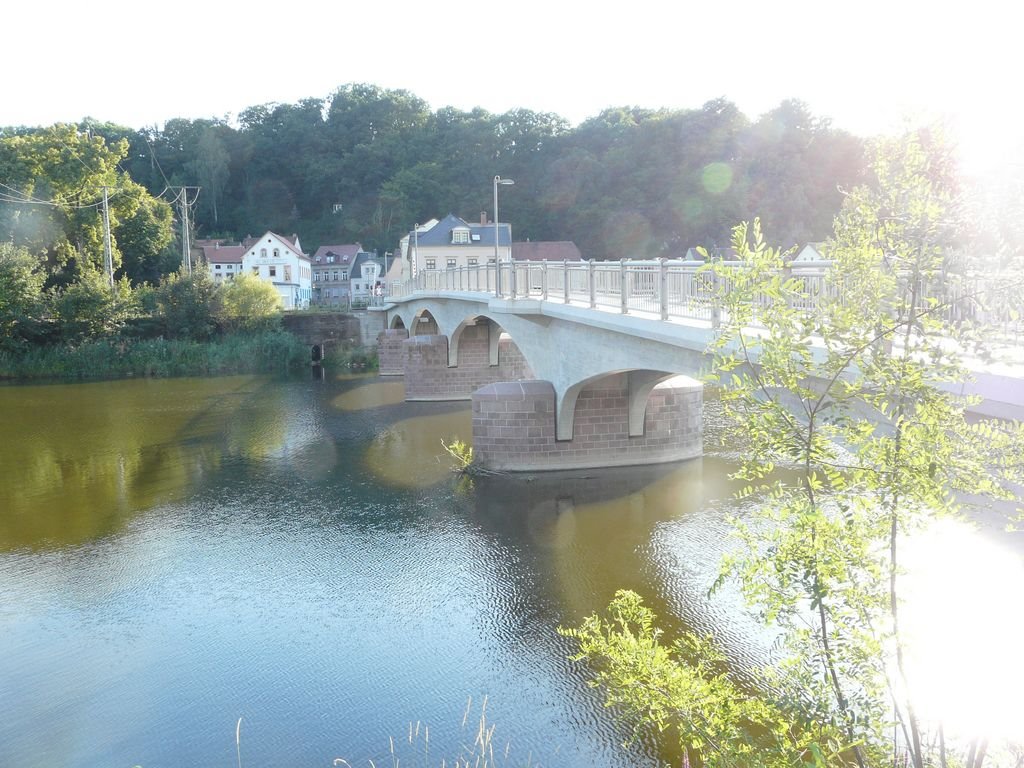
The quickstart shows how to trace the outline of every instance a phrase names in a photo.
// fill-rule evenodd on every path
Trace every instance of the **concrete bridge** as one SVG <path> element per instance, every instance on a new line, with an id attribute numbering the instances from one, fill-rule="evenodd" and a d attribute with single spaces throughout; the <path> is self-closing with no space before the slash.
<path id="1" fill-rule="evenodd" d="M 406 400 L 472 400 L 474 453 L 485 465 L 496 469 L 532 470 L 656 463 L 695 457 L 702 453 L 702 378 L 711 363 L 706 351 L 715 334 L 717 314 L 701 292 L 700 280 L 707 276 L 688 264 L 673 277 L 663 261 L 572 265 L 584 279 L 575 279 L 570 265 L 514 265 L 433 273 L 381 303 L 387 329 L 379 335 L 380 373 L 406 376 Z M 982 413 L 1019 418 L 1024 414 L 1024 367 L 1011 376 L 983 373 L 974 387 L 986 400 Z M 821 280 L 821 270 L 805 272 L 807 281 Z M 618 279 L 601 278 L 599 269 L 617 273 Z"/>

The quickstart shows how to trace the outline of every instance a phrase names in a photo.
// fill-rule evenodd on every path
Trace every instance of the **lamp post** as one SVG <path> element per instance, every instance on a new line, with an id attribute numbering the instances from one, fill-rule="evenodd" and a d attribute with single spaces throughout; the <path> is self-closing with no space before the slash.
<path id="1" fill-rule="evenodd" d="M 493 181 L 494 224 L 494 244 L 496 275 L 496 280 L 495 295 L 500 298 L 501 294 L 501 274 L 499 256 L 499 242 L 498 189 L 498 185 L 513 185 L 515 180 L 500 177 L 499 175 L 495 175 Z"/>

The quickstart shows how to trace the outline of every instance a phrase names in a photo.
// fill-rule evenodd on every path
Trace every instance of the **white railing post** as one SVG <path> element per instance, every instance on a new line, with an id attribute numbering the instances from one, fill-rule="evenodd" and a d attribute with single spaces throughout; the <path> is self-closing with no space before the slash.
<path id="1" fill-rule="evenodd" d="M 542 264 L 541 280 L 542 296 L 542 300 L 547 301 L 548 297 L 548 266 L 547 261 L 543 261 Z"/>
<path id="2" fill-rule="evenodd" d="M 590 308 L 596 308 L 596 265 L 594 259 L 587 263 L 589 267 L 588 273 L 589 291 L 589 302 Z"/>
<path id="3" fill-rule="evenodd" d="M 717 271 L 712 271 L 711 300 L 711 324 L 712 328 L 719 328 L 721 323 L 721 310 L 718 296 L 719 276 Z"/>
<path id="4" fill-rule="evenodd" d="M 627 284 L 628 276 L 627 272 L 626 259 L 622 258 L 620 261 L 620 309 L 622 314 L 628 313 L 628 305 Z"/>
<path id="5" fill-rule="evenodd" d="M 668 320 L 669 315 L 668 292 L 668 272 L 666 259 L 663 257 L 659 259 L 659 292 L 660 314 L 662 320 Z"/>
<path id="6" fill-rule="evenodd" d="M 563 282 L 564 304 L 570 304 L 570 273 L 568 264 L 568 260 L 563 260 Z"/>

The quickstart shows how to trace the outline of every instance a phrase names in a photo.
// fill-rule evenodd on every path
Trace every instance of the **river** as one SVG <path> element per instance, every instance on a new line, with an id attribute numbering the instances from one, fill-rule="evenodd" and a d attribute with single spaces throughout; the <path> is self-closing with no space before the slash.
<path id="1" fill-rule="evenodd" d="M 441 439 L 469 439 L 468 403 L 404 403 L 401 382 L 362 376 L 290 379 L 236 377 L 0 387 L 0 766 L 132 766 L 233 765 L 254 766 L 329 766 L 339 757 L 355 766 L 392 765 L 392 749 L 403 765 L 451 765 L 462 743 L 471 744 L 484 707 L 496 754 L 508 752 L 508 765 L 638 766 L 666 759 L 642 739 L 628 747 L 579 665 L 568 660 L 572 646 L 554 631 L 606 606 L 620 587 L 638 590 L 672 628 L 691 627 L 713 633 L 739 664 L 754 659 L 768 642 L 729 591 L 706 597 L 726 544 L 734 484 L 725 477 L 734 465 L 711 418 L 707 457 L 678 465 L 484 479 L 470 488 L 454 479 Z M 1019 556 L 1003 548 L 1006 570 L 988 578 L 1021 579 Z M 989 538 L 972 534 L 978 563 L 995 561 Z M 964 530 L 948 533 L 963 548 Z"/>

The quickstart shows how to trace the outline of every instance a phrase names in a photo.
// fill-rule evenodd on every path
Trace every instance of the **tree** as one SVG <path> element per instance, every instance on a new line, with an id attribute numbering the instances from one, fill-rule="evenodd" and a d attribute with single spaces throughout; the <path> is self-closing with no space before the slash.
<path id="1" fill-rule="evenodd" d="M 33 328 L 39 322 L 44 304 L 42 289 L 45 277 L 39 267 L 38 260 L 24 249 L 14 247 L 8 243 L 0 243 L 0 351 L 9 352 L 21 349 L 32 334 Z"/>
<path id="2" fill-rule="evenodd" d="M 181 261 L 180 253 L 174 248 L 173 223 L 173 213 L 169 204 L 164 200 L 152 197 L 140 186 L 124 178 L 121 183 L 120 193 L 111 201 L 114 214 L 112 229 L 122 255 L 121 274 L 127 277 L 133 285 L 159 282 L 163 276 L 173 272 Z"/>
<path id="3" fill-rule="evenodd" d="M 210 126 L 203 131 L 199 140 L 192 166 L 212 210 L 214 225 L 219 225 L 218 204 L 223 194 L 223 189 L 229 175 L 230 156 L 216 126 Z"/>
<path id="4" fill-rule="evenodd" d="M 61 340 L 66 344 L 77 344 L 84 341 L 116 335 L 137 311 L 137 298 L 133 293 L 126 279 L 122 279 L 111 286 L 106 275 L 93 268 L 86 268 L 75 282 L 53 290 L 51 301 L 53 315 L 58 325 Z"/>
<path id="5" fill-rule="evenodd" d="M 199 269 L 189 275 L 180 271 L 169 276 L 153 292 L 154 316 L 159 318 L 165 335 L 169 338 L 207 340 L 215 331 L 219 297 L 216 285 L 206 269 Z"/>
<path id="6" fill-rule="evenodd" d="M 900 733 L 898 748 L 915 768 L 948 761 L 945 747 L 932 756 L 906 664 L 910 649 L 902 625 L 902 553 L 907 536 L 937 516 L 960 514 L 958 493 L 1007 497 L 1007 484 L 1024 472 L 1024 435 L 1019 424 L 965 419 L 966 400 L 941 387 L 967 376 L 958 358 L 964 339 L 951 319 L 954 301 L 935 289 L 951 264 L 949 244 L 958 229 L 945 156 L 927 135 L 878 142 L 873 149 L 874 184 L 858 188 L 846 199 L 829 252 L 835 264 L 824 282 L 790 274 L 783 251 L 766 246 L 758 222 L 735 228 L 733 245 L 745 266 L 712 265 L 724 322 L 713 351 L 724 407 L 746 444 L 742 478 L 750 482 L 743 494 L 761 501 L 756 520 L 734 522 L 742 547 L 723 564 L 722 579 L 732 578 L 763 620 L 783 631 L 782 656 L 764 675 L 765 691 L 785 691 L 805 716 L 804 728 L 836 727 L 858 766 L 881 765 L 893 752 L 888 725 L 894 715 Z M 621 688 L 650 681 L 639 664 L 632 679 L 612 678 L 608 698 L 625 695 Z M 981 768 L 987 749 L 981 739 L 965 747 L 966 768 Z M 587 658 L 606 666 L 612 659 L 607 647 L 582 646 Z M 724 703 L 711 698 L 704 717 L 721 717 Z M 792 473 L 767 483 L 777 465 Z M 618 642 L 621 628 L 607 636 Z"/>
<path id="7" fill-rule="evenodd" d="M 104 187 L 108 188 L 113 268 L 120 269 L 123 255 L 118 238 L 124 235 L 132 249 L 131 259 L 136 263 L 150 260 L 170 239 L 171 218 L 169 208 L 119 170 L 118 164 L 125 158 L 129 144 L 124 138 L 108 144 L 101 134 L 94 135 L 65 124 L 0 138 L 0 179 L 4 179 L 0 201 L 0 237 L 23 247 L 46 264 L 50 284 L 66 285 L 90 269 L 105 268 L 105 239 L 102 204 Z"/>
<path id="8" fill-rule="evenodd" d="M 276 289 L 271 284 L 261 280 L 257 277 L 242 273 L 220 287 L 220 307 L 218 316 L 225 327 L 236 330 L 251 331 L 273 327 L 279 320 L 282 307 L 282 300 Z"/>

